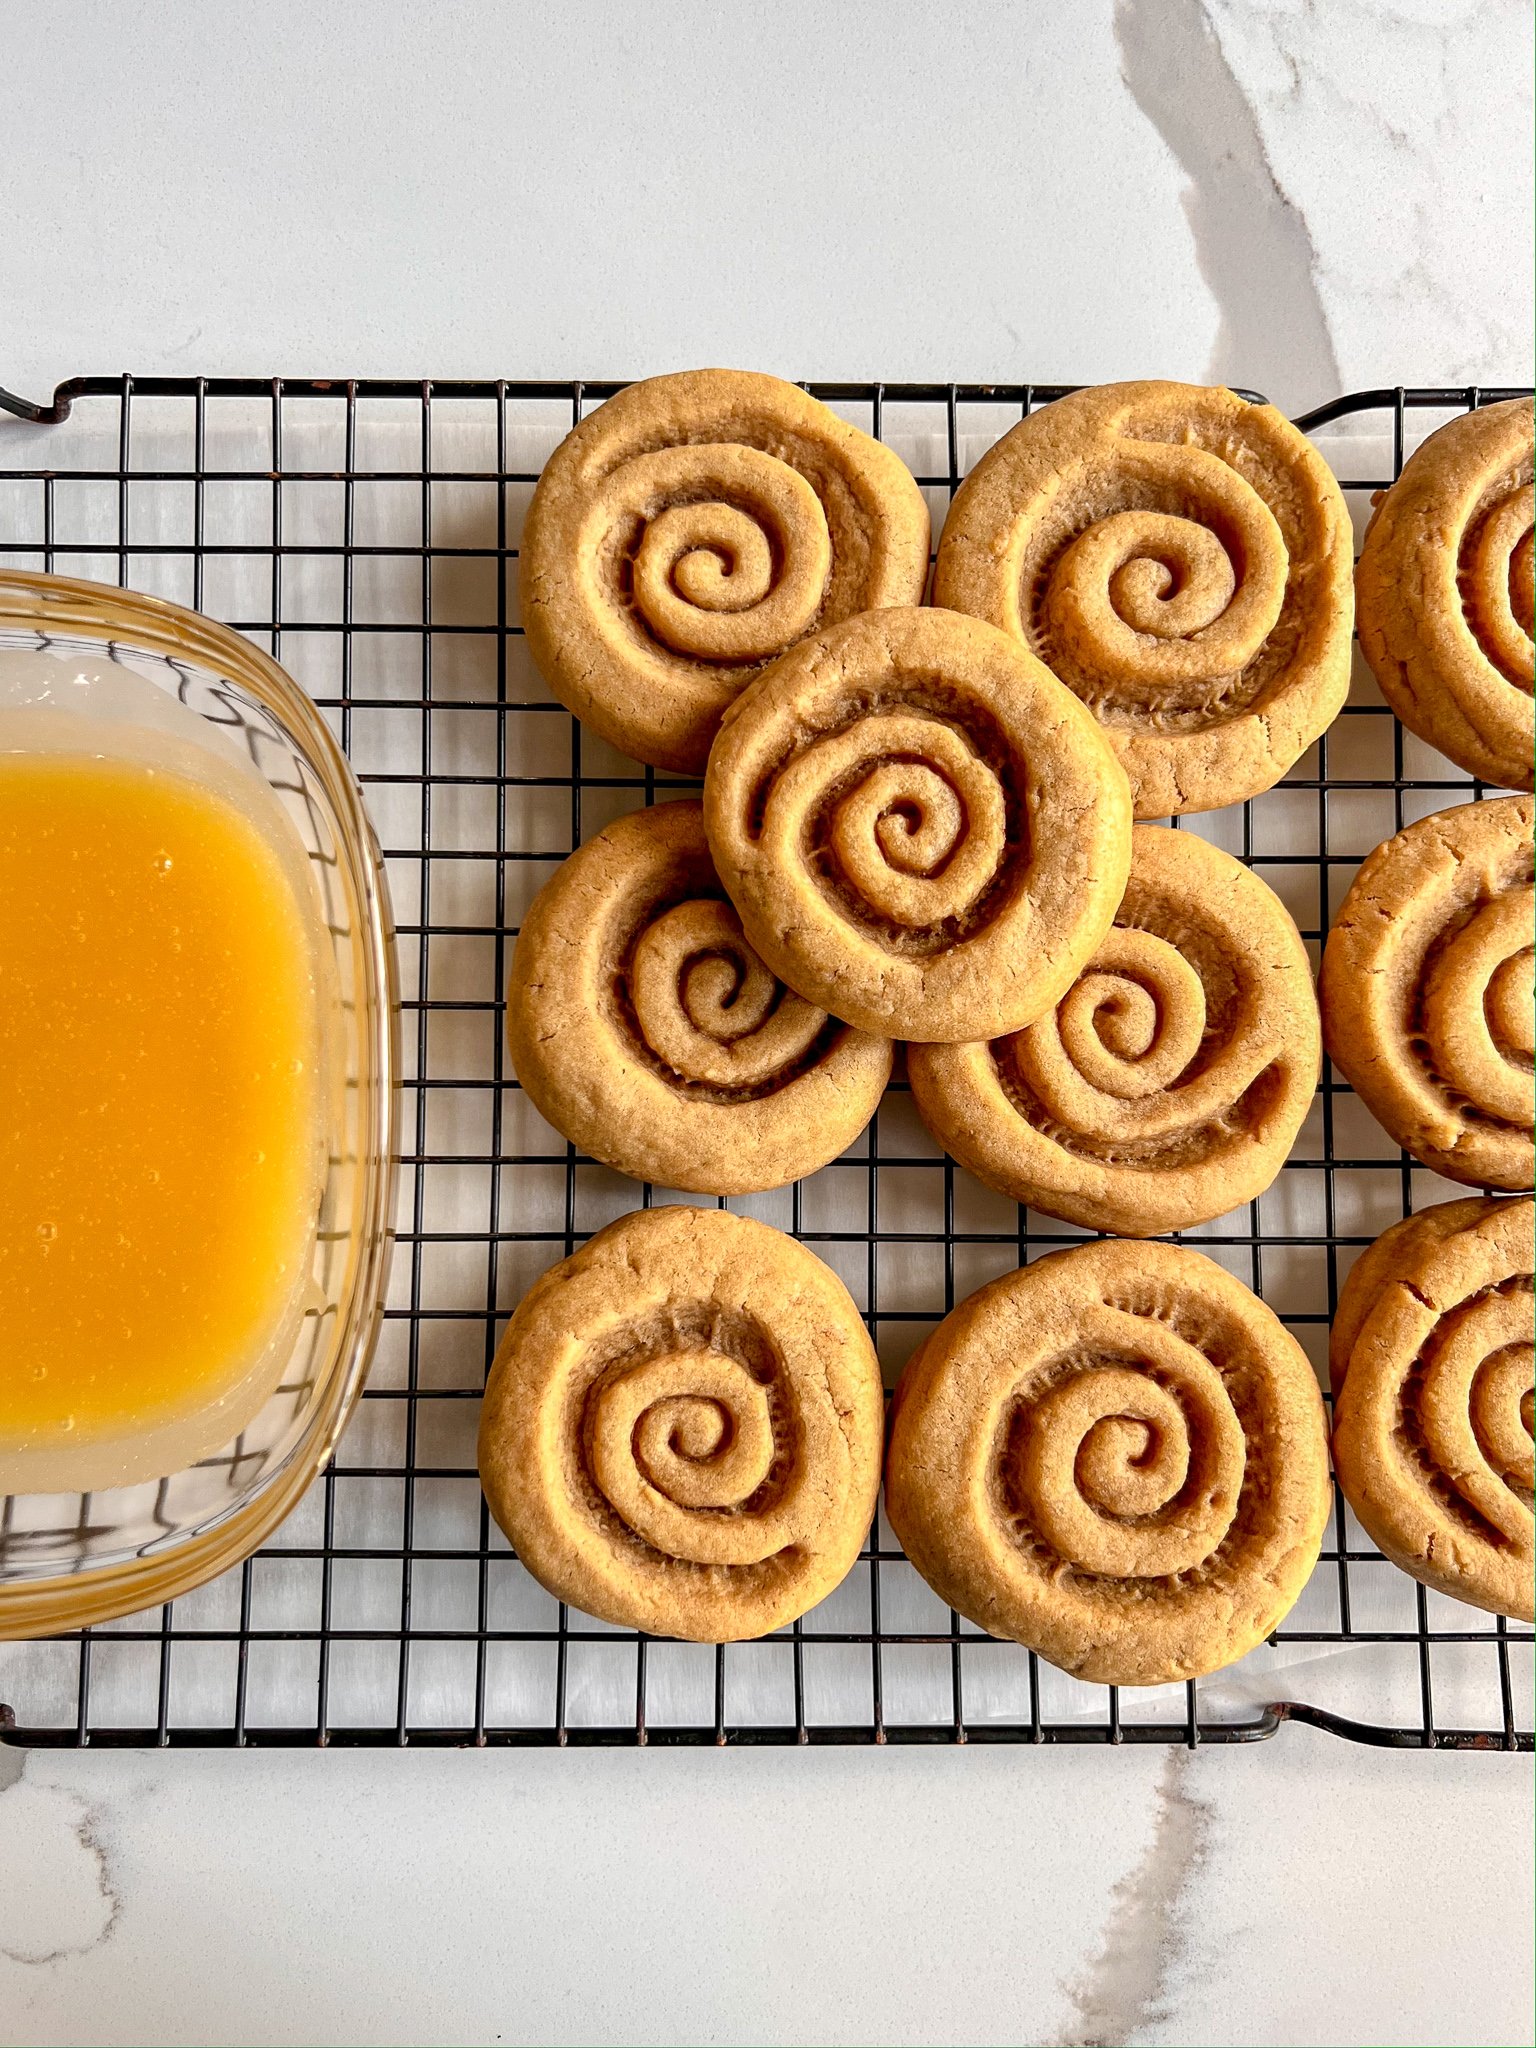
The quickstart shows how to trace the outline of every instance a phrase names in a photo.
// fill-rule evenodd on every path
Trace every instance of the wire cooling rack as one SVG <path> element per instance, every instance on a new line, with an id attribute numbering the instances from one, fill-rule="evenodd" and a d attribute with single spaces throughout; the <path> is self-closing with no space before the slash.
<path id="1" fill-rule="evenodd" d="M 378 1360 L 337 1459 L 265 1551 L 167 1608 L 72 1636 L 0 1649 L 0 1733 L 34 1744 L 1164 1742 L 1252 1741 L 1297 1718 L 1376 1744 L 1512 1749 L 1532 1743 L 1531 1633 L 1420 1588 L 1380 1556 L 1340 1501 L 1317 1572 L 1281 1631 L 1227 1674 L 1148 1692 L 1085 1685 L 957 1620 L 918 1580 L 881 1517 L 846 1584 L 800 1623 L 765 1642 L 714 1649 L 637 1637 L 558 1606 L 529 1579 L 488 1519 L 474 1470 L 478 1397 L 505 1316 L 535 1276 L 616 1215 L 660 1196 L 583 1158 L 532 1112 L 505 1063 L 501 994 L 524 907 L 563 856 L 617 813 L 694 785 L 639 767 L 578 727 L 531 669 L 517 624 L 517 537 L 537 470 L 563 432 L 618 385 L 98 377 L 71 381 L 46 408 L 1 396 L 0 562 L 120 583 L 202 609 L 246 632 L 311 690 L 353 758 L 385 848 L 398 918 L 407 1043 L 399 1245 Z M 841 1273 L 867 1317 L 888 1381 L 953 1302 L 998 1273 L 1084 1234 L 994 1197 L 938 1152 L 898 1079 L 868 1132 L 844 1159 L 788 1191 L 730 1203 L 793 1231 Z M 1400 728 L 1359 664 L 1348 709 L 1276 790 L 1243 806 L 1182 821 L 1250 863 L 1288 904 L 1314 956 L 1362 855 L 1409 820 L 1482 790 Z M 1260 1200 L 1185 1237 L 1247 1280 L 1284 1318 L 1321 1371 L 1339 1285 L 1359 1250 L 1399 1215 L 1459 1192 L 1401 1155 L 1330 1068 L 1288 1166 Z M 1003 430 L 1065 387 L 842 384 L 807 388 L 902 453 L 928 494 L 936 535 L 959 478 Z M 1358 525 L 1419 439 L 1450 416 L 1513 391 L 1407 389 L 1353 393 L 1301 419 L 1339 474 Z"/>

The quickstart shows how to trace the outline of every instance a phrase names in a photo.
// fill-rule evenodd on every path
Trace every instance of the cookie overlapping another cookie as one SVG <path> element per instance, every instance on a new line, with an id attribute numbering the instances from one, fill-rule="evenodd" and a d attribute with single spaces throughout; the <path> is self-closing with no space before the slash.
<path id="1" fill-rule="evenodd" d="M 810 1001 L 869 1032 L 921 1041 L 991 1037 L 1031 1022 L 1062 995 L 1109 928 L 1129 870 L 1130 801 L 1125 777 L 1096 723 L 1040 663 L 993 628 L 950 612 L 895 608 L 868 614 L 815 635 L 760 676 L 726 713 L 705 774 L 705 822 L 717 868 L 751 941 L 776 974 Z"/>

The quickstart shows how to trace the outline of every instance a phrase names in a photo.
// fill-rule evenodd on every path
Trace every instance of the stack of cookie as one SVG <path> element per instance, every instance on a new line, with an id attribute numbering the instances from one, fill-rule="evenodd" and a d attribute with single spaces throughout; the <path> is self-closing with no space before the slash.
<path id="1" fill-rule="evenodd" d="M 922 492 L 895 456 L 795 388 L 763 376 L 703 371 L 629 387 L 557 449 L 536 491 L 522 540 L 523 617 L 532 653 L 560 699 L 613 743 L 652 765 L 703 777 L 703 796 L 627 815 L 572 854 L 531 907 L 514 954 L 507 1022 L 517 1077 L 543 1115 L 594 1158 L 663 1187 L 721 1196 L 782 1186 L 839 1156 L 875 1113 L 901 1040 L 918 1109 L 941 1144 L 987 1183 L 1047 1214 L 1129 1238 L 1189 1227 L 1258 1196 L 1288 1154 L 1318 1083 L 1322 1041 L 1305 948 L 1283 905 L 1252 872 L 1196 835 L 1146 821 L 1242 801 L 1274 785 L 1332 720 L 1349 686 L 1352 597 L 1350 524 L 1336 482 L 1309 443 L 1277 413 L 1223 391 L 1145 382 L 1076 393 L 1018 425 L 974 470 L 952 504 L 926 609 L 929 527 Z M 1331 1501 L 1323 1405 L 1307 1359 L 1271 1312 L 1208 1258 L 1173 1245 L 1094 1244 L 1039 1261 L 963 1302 L 911 1361 L 896 1402 L 886 1472 L 890 1518 L 915 1565 L 960 1612 L 1091 1679 L 1144 1684 L 1197 1676 L 1239 1656 L 1277 1626 L 1315 1563 Z M 559 1596 L 622 1625 L 713 1642 L 765 1632 L 799 1616 L 850 1568 L 870 1523 L 881 1469 L 880 1372 L 852 1298 L 804 1246 L 727 1212 L 670 1208 L 625 1217 L 541 1280 L 511 1321 L 486 1395 L 480 1465 L 491 1507 L 532 1571 Z M 1513 1044 L 1522 1000 L 1504 965 L 1513 911 L 1465 911 L 1453 888 L 1456 960 L 1435 970 L 1433 1077 L 1460 1101 L 1509 1103 L 1460 995 L 1468 962 Z M 1424 1027 L 1389 971 L 1368 999 L 1415 1050 Z M 1340 1021 L 1375 969 L 1349 960 L 1324 988 Z M 1388 629 L 1405 692 L 1439 705 L 1423 666 Z M 1405 1082 L 1402 1126 L 1435 1115 Z M 1341 1036 L 1374 1066 L 1370 1034 L 1341 1020 Z M 1422 963 L 1427 924 L 1411 911 L 1406 950 Z M 1486 708 L 1469 686 L 1455 714 L 1471 726 Z"/>

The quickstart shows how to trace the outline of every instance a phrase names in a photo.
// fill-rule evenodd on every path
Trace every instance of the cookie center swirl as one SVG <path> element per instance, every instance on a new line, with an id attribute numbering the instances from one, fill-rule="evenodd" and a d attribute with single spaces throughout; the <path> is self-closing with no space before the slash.
<path id="1" fill-rule="evenodd" d="M 1185 918 L 1179 944 L 1138 926 L 1115 926 L 1056 1010 L 993 1049 L 1006 1088 L 1019 1112 L 1061 1144 L 1116 1156 L 1151 1147 L 1159 1155 L 1194 1153 L 1227 1135 L 1238 1106 L 1274 1060 L 1273 1034 L 1265 1028 L 1237 963 L 1222 958 Z"/>
<path id="2" fill-rule="evenodd" d="M 811 484 L 792 466 L 750 446 L 696 443 L 633 457 L 608 480 L 605 515 L 630 526 L 636 535 L 631 544 L 632 601 L 636 612 L 654 637 L 679 654 L 722 663 L 757 663 L 783 651 L 809 632 L 820 611 L 832 566 L 832 545 L 825 511 Z"/>
<path id="3" fill-rule="evenodd" d="M 1475 1439 L 1491 1467 L 1513 1487 L 1530 1492 L 1536 1482 L 1536 1448 L 1533 1444 L 1533 1380 L 1536 1376 L 1536 1347 L 1527 1342 L 1514 1344 L 1494 1354 L 1478 1368 L 1471 1390 L 1470 1410 Z"/>
<path id="4" fill-rule="evenodd" d="M 1528 638 L 1536 631 L 1536 536 L 1529 525 L 1511 553 L 1509 571 L 1510 610 Z"/>
<path id="5" fill-rule="evenodd" d="M 766 1486 L 778 1455 L 768 1389 L 739 1359 L 701 1348 L 682 1348 L 611 1369 L 587 1397 L 586 1436 L 589 1470 L 598 1489 L 629 1528 L 664 1556 L 699 1564 L 735 1566 L 756 1564 L 782 1551 L 800 1536 L 806 1500 L 792 1488 L 765 1504 L 754 1499 Z"/>
<path id="6" fill-rule="evenodd" d="M 1125 1102 L 1160 1092 L 1174 1083 L 1199 1052 L 1206 1028 L 1205 990 L 1196 971 L 1170 943 L 1152 933 L 1117 927 L 1107 936 L 1092 964 L 1065 997 L 1055 1013 L 1055 1045 L 1090 1087 Z M 1048 1102 L 1053 1094 L 1049 1031 L 1027 1035 L 1019 1059 Z"/>
<path id="7" fill-rule="evenodd" d="M 1013 1431 L 1016 1501 L 1030 1529 L 1076 1571 L 1117 1578 L 1161 1577 L 1195 1569 L 1206 1563 L 1227 1534 L 1237 1513 L 1246 1461 L 1245 1433 L 1220 1374 L 1202 1354 L 1171 1330 L 1148 1322 L 1133 1360 L 1073 1360 L 1033 1399 L 1026 1394 Z"/>
<path id="8" fill-rule="evenodd" d="M 676 905 L 645 928 L 635 944 L 629 967 L 630 994 L 638 1026 L 649 1049 L 682 1079 L 728 1087 L 752 1086 L 769 1080 L 806 1057 L 826 1023 L 825 1013 L 787 989 L 771 974 L 745 938 L 734 909 L 722 902 L 702 898 Z"/>
<path id="9" fill-rule="evenodd" d="M 764 834 L 798 846 L 801 861 L 827 872 L 839 901 L 854 917 L 926 933 L 968 917 L 998 875 L 1007 851 L 1007 804 L 997 772 L 952 725 L 920 714 L 872 711 L 837 731 L 817 738 L 794 757 L 773 782 L 765 802 Z"/>
<path id="10" fill-rule="evenodd" d="M 1404 1423 L 1407 1438 L 1419 1446 L 1431 1482 L 1461 1498 L 1489 1527 L 1495 1540 L 1529 1543 L 1533 1462 L 1530 1411 L 1533 1375 L 1532 1298 L 1529 1286 L 1481 1296 L 1444 1316 L 1431 1339 L 1415 1397 L 1410 1379 Z"/>
<path id="11" fill-rule="evenodd" d="M 1533 984 L 1536 980 L 1536 958 L 1531 947 L 1525 947 L 1504 960 L 1490 975 L 1484 999 L 1484 1006 L 1491 1038 L 1508 1054 L 1530 1059 L 1536 1054 L 1536 1009 L 1533 1005 Z"/>
<path id="12" fill-rule="evenodd" d="M 1220 686 L 1255 661 L 1280 619 L 1290 567 L 1286 544 L 1274 515 L 1251 483 L 1219 457 L 1198 447 L 1133 444 L 1124 450 L 1113 485 L 1122 508 L 1103 510 L 1072 538 L 1048 568 L 1039 603 L 1048 642 L 1065 650 L 1091 701 L 1131 711 L 1152 701 L 1186 705 L 1217 698 Z"/>
<path id="13" fill-rule="evenodd" d="M 1482 903 L 1434 957 L 1425 983 L 1424 1026 L 1437 1071 L 1478 1110 L 1509 1124 L 1529 1125 L 1533 1107 L 1533 982 L 1536 978 L 1536 888 L 1515 888 Z"/>
<path id="14" fill-rule="evenodd" d="M 1500 494 L 1474 524 L 1464 542 L 1459 560 L 1459 579 L 1468 625 L 1486 657 L 1507 680 L 1529 691 L 1533 686 L 1533 518 L 1536 514 L 1536 494 L 1528 482 Z"/>

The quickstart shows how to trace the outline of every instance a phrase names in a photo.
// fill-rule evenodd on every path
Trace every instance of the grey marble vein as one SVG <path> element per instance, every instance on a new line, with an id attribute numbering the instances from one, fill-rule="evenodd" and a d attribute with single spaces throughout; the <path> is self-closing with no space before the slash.
<path id="1" fill-rule="evenodd" d="M 1100 1948 L 1067 1990 L 1077 2022 L 1056 2036 L 1051 2048 L 1129 2048 L 1146 2030 L 1171 2016 L 1170 1983 L 1186 1937 L 1182 1905 L 1210 1854 L 1213 1812 L 1189 1785 L 1191 1758 L 1187 1750 L 1170 1750 L 1157 1785 L 1153 1834 L 1141 1862 L 1116 1885 Z"/>
<path id="2" fill-rule="evenodd" d="M 1283 0 L 1202 0 L 1220 48 L 1256 117 L 1277 184 L 1305 220 L 1315 255 L 1314 272 L 1346 387 L 1397 382 L 1520 382 L 1529 379 L 1533 270 L 1522 254 L 1532 245 L 1531 0 L 1330 0 L 1326 7 Z"/>
<path id="3" fill-rule="evenodd" d="M 123 1896 L 114 1875 L 105 1837 L 106 1818 L 102 1809 L 73 1795 L 49 1789 L 40 1795 L 44 1800 L 76 1809 L 61 1816 L 68 1837 L 74 1841 L 90 1866 L 68 1890 L 69 1903 L 60 1913 L 55 1892 L 58 1871 L 50 1867 L 45 1910 L 33 1918 L 9 1916 L 0 1925 L 0 1959 L 38 1969 L 84 1956 L 111 1939 L 123 1911 Z M 0 1745 L 0 1797 L 33 1791 L 26 1783 L 27 1752 Z M 31 1831 L 46 1827 L 52 1816 L 45 1805 L 43 1814 L 31 1817 Z M 81 1898 L 89 1902 L 80 1924 Z"/>
<path id="4" fill-rule="evenodd" d="M 1218 305 L 1220 322 L 1206 373 L 1209 381 L 1259 387 L 1289 409 L 1333 395 L 1341 386 L 1338 360 L 1317 281 L 1316 254 L 1305 217 L 1278 183 L 1254 109 L 1226 58 L 1201 0 L 1116 0 L 1115 27 L 1123 78 L 1137 105 L 1158 130 L 1190 181 L 1182 198 L 1200 269 Z"/>

